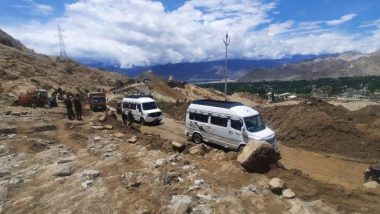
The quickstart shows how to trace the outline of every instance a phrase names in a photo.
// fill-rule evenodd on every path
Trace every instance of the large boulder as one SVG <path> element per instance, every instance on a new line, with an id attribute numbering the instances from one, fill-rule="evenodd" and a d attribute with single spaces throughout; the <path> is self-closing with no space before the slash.
<path id="1" fill-rule="evenodd" d="M 265 172 L 269 170 L 270 169 L 270 165 L 273 164 L 277 163 L 278 159 L 278 155 L 274 147 L 270 144 L 264 141 L 250 140 L 239 155 L 238 156 L 237 160 L 247 171 L 252 172 Z"/>
<path id="2" fill-rule="evenodd" d="M 199 144 L 199 145 L 194 146 L 189 149 L 189 153 L 193 155 L 198 155 L 202 156 L 204 155 L 210 151 L 210 149 L 207 145 L 203 144 Z"/>

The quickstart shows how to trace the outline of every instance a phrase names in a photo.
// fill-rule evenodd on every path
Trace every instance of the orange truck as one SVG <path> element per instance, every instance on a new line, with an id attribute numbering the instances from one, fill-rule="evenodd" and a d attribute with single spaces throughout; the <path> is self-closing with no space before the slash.
<path id="1" fill-rule="evenodd" d="M 105 93 L 101 92 L 90 92 L 92 93 L 88 93 L 88 99 L 89 105 L 91 110 L 94 111 L 100 110 L 101 111 L 105 111 L 107 108 L 106 96 Z"/>

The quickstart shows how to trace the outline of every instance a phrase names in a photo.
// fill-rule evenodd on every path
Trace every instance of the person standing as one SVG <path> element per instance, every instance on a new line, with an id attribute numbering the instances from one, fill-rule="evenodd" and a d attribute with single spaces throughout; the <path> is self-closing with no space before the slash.
<path id="1" fill-rule="evenodd" d="M 73 107 L 71 99 L 71 96 L 67 95 L 65 100 L 65 104 L 67 112 L 67 113 L 69 120 L 72 120 L 76 118 L 74 118 Z"/>
<path id="2" fill-rule="evenodd" d="M 77 120 L 82 120 L 82 106 L 80 98 L 80 95 L 78 94 L 77 93 L 74 99 L 74 106 Z"/>
<path id="3" fill-rule="evenodd" d="M 129 110 L 128 115 L 127 119 L 128 117 L 128 124 L 131 129 L 131 127 L 134 121 L 133 117 L 132 112 L 133 111 Z"/>

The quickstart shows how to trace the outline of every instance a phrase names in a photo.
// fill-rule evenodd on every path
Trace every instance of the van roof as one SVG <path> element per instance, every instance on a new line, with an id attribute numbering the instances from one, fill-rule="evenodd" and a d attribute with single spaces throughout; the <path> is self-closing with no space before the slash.
<path id="1" fill-rule="evenodd" d="M 239 102 L 221 101 L 217 100 L 203 99 L 201 100 L 195 100 L 191 103 L 194 104 L 203 105 L 217 107 L 221 108 L 225 108 L 229 109 L 236 106 L 243 106 L 243 104 Z"/>
<path id="2" fill-rule="evenodd" d="M 155 102 L 155 100 L 149 97 L 144 97 L 134 98 L 126 97 L 128 98 L 123 98 L 123 102 L 127 102 L 130 101 L 128 102 L 135 101 L 135 102 L 138 101 L 143 103 L 150 102 Z"/>
<path id="3" fill-rule="evenodd" d="M 192 102 L 192 104 L 188 108 L 195 111 L 199 110 L 205 112 L 219 114 L 217 113 L 228 115 L 242 117 L 246 117 L 260 114 L 255 110 L 249 107 L 243 105 L 242 103 L 236 102 L 217 101 L 213 100 L 197 100 Z"/>

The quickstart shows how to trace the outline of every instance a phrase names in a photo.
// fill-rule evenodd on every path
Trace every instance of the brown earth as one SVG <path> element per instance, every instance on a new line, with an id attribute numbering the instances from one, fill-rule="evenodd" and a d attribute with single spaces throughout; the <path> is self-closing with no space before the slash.
<path id="1" fill-rule="evenodd" d="M 305 102 L 298 105 L 280 106 L 260 109 L 264 119 L 270 127 L 276 131 L 276 135 L 279 141 L 290 147 L 298 147 L 314 151 L 340 155 L 355 158 L 361 158 L 367 160 L 375 159 L 380 157 L 380 139 L 374 133 L 359 124 L 364 122 L 367 124 L 380 119 L 377 106 L 369 106 L 362 110 L 350 112 L 342 107 L 329 104 L 322 101 L 312 100 L 309 102 Z"/>

